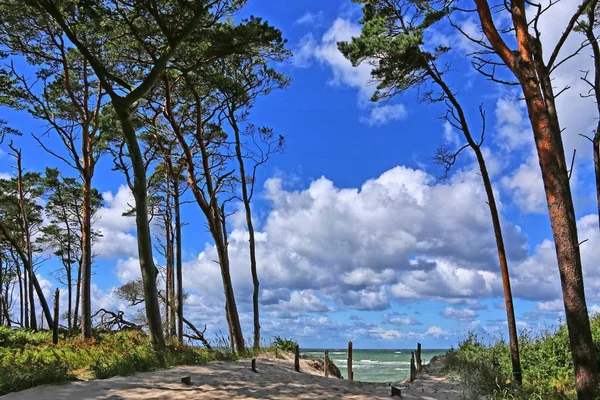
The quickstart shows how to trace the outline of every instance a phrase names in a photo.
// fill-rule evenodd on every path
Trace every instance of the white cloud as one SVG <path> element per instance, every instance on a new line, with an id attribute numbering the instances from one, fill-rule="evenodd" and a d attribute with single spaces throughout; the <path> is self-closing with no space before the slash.
<path id="1" fill-rule="evenodd" d="M 370 113 L 368 116 L 360 118 L 360 121 L 372 127 L 382 126 L 391 122 L 400 120 L 406 118 L 407 112 L 403 104 L 396 104 L 394 105 L 387 105 L 377 106 L 371 109 Z"/>
<path id="2" fill-rule="evenodd" d="M 115 274 L 119 280 L 121 284 L 124 284 L 132 281 L 141 278 L 141 271 L 140 266 L 139 259 L 134 257 L 129 257 L 131 258 L 117 260 L 115 267 Z"/>
<path id="3" fill-rule="evenodd" d="M 402 337 L 402 333 L 396 330 L 392 329 L 387 330 L 379 327 L 375 327 L 369 330 L 369 331 L 372 335 L 381 340 L 389 340 L 398 339 Z"/>
<path id="4" fill-rule="evenodd" d="M 501 180 L 502 186 L 511 193 L 512 200 L 517 204 L 521 211 L 528 213 L 542 213 L 547 211 L 546 201 L 546 197 L 539 164 L 537 154 L 533 153 L 528 157 L 526 162 L 521 164 L 510 176 L 504 176 Z"/>
<path id="5" fill-rule="evenodd" d="M 558 299 L 556 300 L 543 302 L 539 302 L 537 305 L 537 309 L 541 311 L 560 311 L 564 310 L 564 304 L 562 300 Z"/>
<path id="6" fill-rule="evenodd" d="M 398 313 L 394 313 L 386 314 L 384 316 L 384 321 L 391 324 L 396 325 L 421 325 L 421 322 L 417 320 L 408 314 L 406 313 Z"/>
<path id="7" fill-rule="evenodd" d="M 96 219 L 93 228 L 98 230 L 102 236 L 97 239 L 93 246 L 93 250 L 96 255 L 102 258 L 112 259 L 122 257 L 135 257 L 138 255 L 137 244 L 137 240 L 135 236 L 135 218 L 132 216 L 123 216 L 123 213 L 130 211 L 135 203 L 131 192 L 128 187 L 121 185 L 115 195 L 110 192 L 103 193 L 104 206 L 97 212 Z"/>
<path id="8" fill-rule="evenodd" d="M 294 24 L 303 25 L 318 25 L 323 22 L 323 20 L 324 14 L 322 10 L 316 13 L 313 13 L 309 11 L 306 12 L 294 22 Z"/>
<path id="9" fill-rule="evenodd" d="M 315 39 L 313 35 L 310 34 L 301 39 L 298 49 L 294 52 L 296 55 L 296 65 L 304 66 L 308 66 L 312 60 L 329 67 L 333 74 L 333 78 L 328 82 L 332 85 L 345 86 L 357 89 L 359 92 L 359 102 L 364 105 L 368 102 L 375 90 L 375 86 L 372 81 L 371 73 L 372 67 L 367 63 L 363 63 L 357 67 L 353 67 L 350 61 L 346 59 L 338 49 L 337 44 L 340 41 L 349 41 L 353 37 L 359 36 L 361 32 L 361 26 L 346 19 L 338 18 L 334 22 L 330 28 L 324 33 L 320 40 Z"/>
<path id="10" fill-rule="evenodd" d="M 425 172 L 404 167 L 396 167 L 365 183 L 359 188 L 338 189 L 330 180 L 323 177 L 311 183 L 306 189 L 297 191 L 284 189 L 281 179 L 269 179 L 265 185 L 265 196 L 272 206 L 260 232 L 256 232 L 258 265 L 262 291 L 261 300 L 265 305 L 283 304 L 287 314 L 311 311 L 308 299 L 326 299 L 341 309 L 382 310 L 390 308 L 390 295 L 396 298 L 448 298 L 483 297 L 502 292 L 497 275 L 496 247 L 484 193 L 478 175 L 466 174 L 446 182 L 439 182 Z M 186 289 L 221 298 L 222 287 L 216 252 L 212 245 L 207 244 L 196 260 L 186 263 Z M 241 229 L 234 229 L 230 234 L 229 251 L 233 282 L 240 305 L 249 304 L 252 290 L 248 258 L 247 233 Z M 526 243 L 518 228 L 504 223 L 505 238 L 511 257 L 518 260 L 526 258 Z M 304 304 L 301 308 L 294 309 L 294 304 Z"/>
<path id="11" fill-rule="evenodd" d="M 445 318 L 458 320 L 461 321 L 471 321 L 478 317 L 478 313 L 474 310 L 468 309 L 458 309 L 451 307 L 447 307 L 439 314 Z"/>
<path id="12" fill-rule="evenodd" d="M 533 150 L 534 143 L 530 123 L 527 117 L 525 106 L 523 102 L 517 99 L 517 93 L 510 93 L 515 96 L 505 96 L 501 97 L 497 100 L 495 109 L 496 123 L 496 131 L 495 142 L 498 146 L 506 151 L 513 151 L 525 147 Z"/>
<path id="13" fill-rule="evenodd" d="M 448 334 L 448 332 L 441 328 L 437 326 L 432 326 L 425 332 L 427 333 L 424 334 L 429 335 L 436 337 L 444 336 Z"/>
<path id="14" fill-rule="evenodd" d="M 2 172 L 0 172 L 0 180 L 10 180 L 12 177 L 10 173 Z"/>

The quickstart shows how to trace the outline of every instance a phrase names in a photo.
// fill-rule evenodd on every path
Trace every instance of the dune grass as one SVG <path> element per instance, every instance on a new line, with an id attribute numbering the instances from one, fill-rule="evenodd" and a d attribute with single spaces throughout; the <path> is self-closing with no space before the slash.
<path id="1" fill-rule="evenodd" d="M 523 372 L 523 386 L 519 387 L 512 382 L 510 351 L 508 344 L 505 340 L 479 336 L 472 333 L 455 348 L 447 354 L 446 368 L 448 372 L 455 375 L 464 382 L 467 389 L 466 398 L 478 398 L 486 396 L 492 399 L 518 399 L 522 400 L 555 399 L 576 399 L 574 375 L 567 328 L 564 324 L 556 328 L 549 328 L 535 334 L 530 331 L 522 331 L 519 338 L 521 361 Z M 596 315 L 591 320 L 592 333 L 598 354 L 600 354 L 600 316 Z"/>

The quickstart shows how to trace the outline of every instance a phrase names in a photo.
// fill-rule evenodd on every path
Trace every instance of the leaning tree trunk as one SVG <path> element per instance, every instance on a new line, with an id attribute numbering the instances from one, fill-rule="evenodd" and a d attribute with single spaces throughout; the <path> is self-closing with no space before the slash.
<path id="1" fill-rule="evenodd" d="M 250 201 L 250 197 L 248 193 L 247 182 L 244 161 L 241 149 L 241 140 L 238 126 L 234 123 L 233 129 L 235 133 L 236 147 L 236 156 L 239 164 L 242 193 L 242 199 L 245 207 L 246 221 L 249 234 L 249 243 L 250 263 L 253 285 L 253 319 L 254 327 L 253 348 L 257 351 L 260 347 L 260 327 L 259 304 L 259 291 L 260 283 L 258 278 L 256 254 L 255 235 L 252 219 L 252 215 Z"/>
<path id="2" fill-rule="evenodd" d="M 508 265 L 504 243 L 499 215 L 488 171 L 480 147 L 477 146 L 474 148 L 483 180 L 492 219 L 502 279 L 509 334 L 509 338 L 513 376 L 514 380 L 520 385 L 522 384 L 522 372 L 520 359 L 518 339 L 511 286 Z"/>
<path id="3" fill-rule="evenodd" d="M 522 370 L 521 366 L 514 308 L 508 265 L 500 220 L 491 181 L 483 154 L 481 150 L 481 143 L 477 143 L 472 136 L 464 111 L 458 100 L 450 88 L 442 78 L 435 66 L 431 67 L 425 59 L 424 64 L 430 77 L 437 83 L 445 94 L 451 104 L 457 112 L 461 130 L 469 146 L 474 151 L 482 177 L 492 221 L 502 279 L 509 335 L 513 378 L 520 386 L 522 383 Z"/>
<path id="4" fill-rule="evenodd" d="M 156 269 L 153 259 L 151 234 L 148 216 L 146 172 L 141 151 L 131 119 L 131 112 L 126 105 L 120 104 L 117 100 L 113 100 L 113 104 L 120 121 L 124 136 L 128 149 L 133 171 L 133 194 L 135 202 L 135 211 L 137 232 L 138 252 L 144 290 L 145 306 L 149 333 L 154 349 L 161 351 L 165 349 L 165 344 L 156 279 Z"/>

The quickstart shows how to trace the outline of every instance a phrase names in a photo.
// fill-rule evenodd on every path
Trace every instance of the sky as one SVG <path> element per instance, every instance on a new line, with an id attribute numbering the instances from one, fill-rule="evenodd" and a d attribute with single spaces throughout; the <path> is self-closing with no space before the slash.
<path id="1" fill-rule="evenodd" d="M 443 170 L 431 160 L 440 145 L 458 148 L 464 144 L 461 135 L 439 117 L 445 112 L 443 105 L 422 103 L 414 90 L 380 104 L 369 101 L 375 87 L 367 65 L 355 68 L 337 51 L 336 42 L 359 35 L 360 7 L 348 0 L 280 2 L 276 0 L 251 0 L 240 16 L 259 15 L 281 30 L 295 56 L 277 67 L 293 79 L 290 86 L 260 99 L 249 117 L 255 124 L 268 126 L 286 137 L 286 148 L 259 171 L 254 208 L 263 336 L 293 337 L 304 347 L 344 347 L 350 339 L 356 348 L 413 348 L 418 341 L 426 348 L 454 347 L 470 330 L 490 338 L 506 337 L 506 318 L 494 236 L 482 182 L 470 150 L 464 151 L 448 179 L 442 179 Z M 558 271 L 534 141 L 524 105 L 515 89 L 490 82 L 473 70 L 467 56 L 475 46 L 456 32 L 442 26 L 427 37 L 428 45 L 445 44 L 455 48 L 448 60 L 454 66 L 447 76 L 476 132 L 480 129 L 479 105 L 485 110 L 487 130 L 484 150 L 500 210 L 514 296 L 517 323 L 519 330 L 540 330 L 564 320 Z M 590 55 L 584 51 L 564 64 L 553 76 L 556 88 L 571 87 L 556 100 L 568 159 L 577 148 L 572 184 L 580 237 L 587 299 L 590 312 L 600 311 L 599 235 L 590 144 L 578 134 L 592 132 L 596 117 L 594 100 L 579 95 L 587 91 L 579 72 L 590 69 Z M 95 226 L 104 235 L 93 248 L 97 256 L 93 279 L 93 308 L 121 309 L 132 315 L 136 312 L 114 295 L 114 288 L 140 276 L 133 218 L 121 216 L 134 203 L 122 176 L 112 170 L 112 160 L 107 156 L 100 160 L 94 185 L 103 193 L 104 203 Z M 226 332 L 222 286 L 216 253 L 197 204 L 183 205 L 184 288 L 190 295 L 184 305 L 187 318 L 202 326 L 206 324 L 208 338 Z M 240 211 L 230 219 L 230 256 L 234 287 L 245 336 L 252 336 L 252 292 L 244 214 Z M 47 166 L 58 166 L 67 176 L 76 173 L 41 149 L 31 136 L 47 129 L 25 113 L 0 108 L 0 116 L 26 134 L 15 142 L 24 149 L 24 165 L 28 171 L 41 171 Z M 577 2 L 564 0 L 545 13 L 539 25 L 545 48 L 552 49 Z M 59 285 L 51 272 L 58 266 L 50 260 L 37 271 L 47 294 Z M 14 173 L 5 142 L 0 153 L 0 179 Z M 465 31 L 481 35 L 474 20 L 466 16 L 456 21 Z M 565 46 L 565 54 L 578 46 L 582 38 L 574 34 Z"/>

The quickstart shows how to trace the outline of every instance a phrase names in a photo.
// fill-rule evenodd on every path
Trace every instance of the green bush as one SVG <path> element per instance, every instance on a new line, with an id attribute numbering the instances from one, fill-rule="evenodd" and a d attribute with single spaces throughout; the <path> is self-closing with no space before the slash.
<path id="1" fill-rule="evenodd" d="M 179 365 L 203 364 L 216 359 L 231 359 L 230 355 L 195 347 L 180 345 L 175 342 L 169 342 L 165 351 L 159 354 L 154 351 L 147 335 L 140 331 L 127 331 L 96 334 L 91 340 L 85 341 L 79 336 L 62 337 L 58 345 L 52 345 L 51 336 L 47 331 L 38 333 L 22 330 L 14 330 L 0 327 L 0 395 L 46 383 L 54 383 L 77 379 L 102 379 L 120 375 L 128 375 L 138 372 Z"/>
<path id="2" fill-rule="evenodd" d="M 283 338 L 279 336 L 275 336 L 272 343 L 272 347 L 277 350 L 279 350 L 285 352 L 295 352 L 296 347 L 298 344 L 297 342 L 291 339 Z"/>
<path id="3" fill-rule="evenodd" d="M 563 325 L 554 329 L 548 329 L 533 335 L 531 331 L 522 332 L 519 339 L 520 352 L 523 375 L 523 386 L 519 387 L 512 382 L 512 368 L 509 345 L 503 340 L 481 337 L 472 333 L 454 349 L 447 354 L 446 369 L 461 378 L 464 382 L 469 395 L 474 398 L 485 395 L 493 399 L 576 399 L 574 375 L 567 328 Z M 600 350 L 600 316 L 595 316 L 590 321 L 596 349 Z"/>

